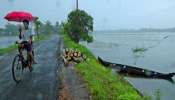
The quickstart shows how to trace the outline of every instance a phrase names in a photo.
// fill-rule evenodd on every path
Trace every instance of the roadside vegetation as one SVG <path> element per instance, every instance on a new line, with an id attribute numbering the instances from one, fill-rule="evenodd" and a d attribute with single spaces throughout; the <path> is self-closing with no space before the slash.
<path id="1" fill-rule="evenodd" d="M 75 34 L 70 30 L 73 28 L 72 26 L 70 22 L 71 21 L 68 21 L 64 23 L 63 22 L 60 28 L 60 33 L 64 43 L 65 48 L 68 48 L 75 49 L 86 55 L 87 59 L 88 60 L 75 64 L 75 70 L 80 74 L 88 89 L 93 100 L 149 100 L 148 98 L 144 98 L 126 81 L 123 78 L 116 74 L 111 73 L 111 70 L 101 65 L 94 56 L 85 46 L 81 45 L 78 43 L 80 40 L 84 40 L 88 42 L 90 42 L 87 40 L 82 35 L 79 35 L 79 37 L 77 41 L 76 38 L 72 38 L 75 37 L 70 35 L 86 34 L 86 37 L 89 37 L 88 32 L 90 31 L 86 31 L 86 33 L 82 33 L 77 31 L 77 33 Z M 75 18 L 69 16 L 73 13 L 76 13 L 76 11 L 73 11 L 69 14 L 68 19 L 69 20 L 73 20 Z M 81 15 L 81 13 L 84 13 L 84 11 L 81 12 L 80 13 L 78 9 L 78 14 Z M 74 28 L 83 28 L 78 26 Z M 92 43 L 92 38 L 90 35 L 90 39 Z M 74 23 L 74 26 L 76 26 L 76 23 Z M 76 14 L 72 16 L 77 16 Z M 89 15 L 84 15 L 87 16 L 91 16 Z M 92 23 L 94 22 L 89 22 Z"/>
<path id="2" fill-rule="evenodd" d="M 17 35 L 18 30 L 18 26 L 14 24 L 8 23 L 7 23 L 4 28 L 0 28 L 0 36 L 12 36 Z"/>
<path id="3" fill-rule="evenodd" d="M 67 22 L 63 23 L 62 22 L 62 27 L 64 27 L 67 32 L 67 33 L 71 39 L 72 40 L 77 43 L 81 42 L 79 41 L 83 41 L 92 42 L 93 40 L 93 38 L 89 33 L 93 31 L 93 19 L 89 14 L 82 10 L 75 10 L 69 13 Z"/>
<path id="4" fill-rule="evenodd" d="M 161 100 L 161 96 L 160 91 L 158 88 L 155 93 L 156 100 Z"/>
<path id="5" fill-rule="evenodd" d="M 17 49 L 17 45 L 11 45 L 5 48 L 0 48 L 0 55 L 2 55 L 6 53 L 9 53 L 14 50 Z"/>

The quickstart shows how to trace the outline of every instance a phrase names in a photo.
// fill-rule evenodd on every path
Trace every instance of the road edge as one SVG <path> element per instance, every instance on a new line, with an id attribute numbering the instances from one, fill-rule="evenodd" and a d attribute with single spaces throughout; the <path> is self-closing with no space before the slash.
<path id="1" fill-rule="evenodd" d="M 76 71 L 74 68 L 74 66 L 71 66 L 65 67 L 61 56 L 62 55 L 62 51 L 64 47 L 64 44 L 62 39 L 60 37 L 58 45 L 57 57 L 58 55 L 57 59 L 58 65 L 57 74 L 58 78 L 57 82 L 58 84 L 57 90 L 58 94 L 57 95 L 56 100 L 91 100 L 89 94 L 90 94 L 86 88 L 86 86 L 81 77 Z M 73 78 L 68 78 L 71 76 L 73 76 Z M 76 95 L 79 94 L 81 95 Z M 74 84 L 71 84 L 72 83 Z"/>

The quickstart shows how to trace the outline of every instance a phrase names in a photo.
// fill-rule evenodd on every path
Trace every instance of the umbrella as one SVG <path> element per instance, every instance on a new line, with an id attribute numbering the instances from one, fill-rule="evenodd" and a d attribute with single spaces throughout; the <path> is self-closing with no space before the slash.
<path id="1" fill-rule="evenodd" d="M 15 11 L 8 13 L 4 18 L 9 21 L 12 21 L 21 22 L 25 20 L 31 21 L 35 19 L 34 18 L 31 13 L 22 11 Z"/>

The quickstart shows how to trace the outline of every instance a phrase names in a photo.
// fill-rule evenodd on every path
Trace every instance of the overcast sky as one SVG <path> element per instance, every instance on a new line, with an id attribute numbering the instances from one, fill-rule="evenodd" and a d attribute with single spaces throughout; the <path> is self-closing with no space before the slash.
<path id="1" fill-rule="evenodd" d="M 150 28 L 148 27 L 157 28 L 162 28 L 175 27 L 175 0 L 79 0 L 80 9 L 84 9 L 85 10 L 94 17 L 94 24 L 95 30 L 114 29 L 121 29 L 126 28 L 124 29 L 139 28 Z M 42 21 L 49 20 L 52 22 L 59 21 L 59 22 L 66 19 L 67 15 L 71 10 L 75 9 L 75 0 L 1 0 L 0 7 L 0 24 L 1 28 L 5 23 L 8 23 L 3 18 L 6 14 L 8 12 L 15 10 L 23 10 L 31 12 L 36 16 L 39 16 Z"/>

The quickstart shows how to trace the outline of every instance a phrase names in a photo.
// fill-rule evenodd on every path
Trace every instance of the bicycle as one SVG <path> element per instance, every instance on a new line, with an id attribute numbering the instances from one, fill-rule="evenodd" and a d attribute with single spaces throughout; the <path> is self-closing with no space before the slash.
<path id="1" fill-rule="evenodd" d="M 16 57 L 15 55 L 12 65 L 12 76 L 15 82 L 18 83 L 22 80 L 22 77 L 23 71 L 25 68 L 29 68 L 29 63 L 30 62 L 26 59 L 25 58 L 23 54 L 24 53 L 20 53 L 19 50 L 17 55 L 16 53 Z M 21 45 L 20 43 L 16 43 L 16 44 Z M 18 46 L 19 49 L 23 49 L 22 48 L 21 48 Z M 29 69 L 30 71 L 31 73 L 31 70 Z M 21 50 L 23 51 L 25 50 Z"/>

